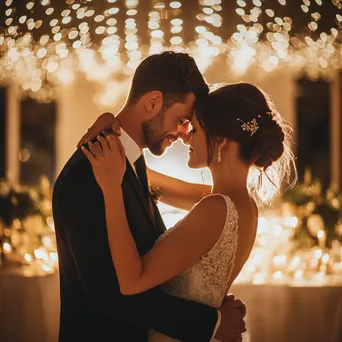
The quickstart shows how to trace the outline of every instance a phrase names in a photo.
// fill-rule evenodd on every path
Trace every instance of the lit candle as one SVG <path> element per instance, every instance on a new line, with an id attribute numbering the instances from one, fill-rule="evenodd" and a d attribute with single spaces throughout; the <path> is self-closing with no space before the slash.
<path id="1" fill-rule="evenodd" d="M 31 254 L 27 253 L 25 253 L 24 258 L 27 263 L 31 263 L 33 259 Z"/>
<path id="2" fill-rule="evenodd" d="M 283 279 L 283 272 L 281 271 L 276 271 L 273 275 L 273 279 L 277 282 L 281 282 Z"/>
<path id="3" fill-rule="evenodd" d="M 321 284 L 322 282 L 323 284 L 325 280 L 325 276 L 327 271 L 327 265 L 323 265 L 323 263 L 320 267 L 320 269 L 316 276 L 316 278 L 317 282 Z"/>
<path id="4" fill-rule="evenodd" d="M 319 260 L 319 258 L 320 260 L 323 254 L 322 250 L 320 249 L 318 249 L 314 251 L 314 254 L 315 258 Z"/>
<path id="5" fill-rule="evenodd" d="M 323 264 L 327 264 L 328 263 L 330 258 L 329 255 L 330 254 L 325 254 L 322 256 L 322 260 Z"/>
<path id="6" fill-rule="evenodd" d="M 4 254 L 10 254 L 12 252 L 12 248 L 10 244 L 6 242 L 3 244 L 3 250 Z"/>
<path id="7" fill-rule="evenodd" d="M 301 280 L 303 275 L 303 271 L 301 270 L 296 270 L 294 276 L 295 280 Z"/>
<path id="8" fill-rule="evenodd" d="M 319 245 L 321 248 L 325 248 L 325 244 L 326 236 L 324 231 L 323 230 L 319 230 L 317 233 L 317 237 L 318 239 Z"/>
<path id="9" fill-rule="evenodd" d="M 258 273 L 254 275 L 253 278 L 252 283 L 256 285 L 258 284 L 262 284 L 265 283 L 265 278 L 263 274 L 262 273 Z"/>
<path id="10" fill-rule="evenodd" d="M 273 258 L 273 263 L 276 270 L 285 268 L 286 264 L 287 257 L 285 256 L 287 255 L 278 255 Z"/>
<path id="11" fill-rule="evenodd" d="M 292 260 L 291 265 L 293 269 L 299 268 L 298 267 L 301 263 L 301 258 L 299 256 L 295 256 Z"/>

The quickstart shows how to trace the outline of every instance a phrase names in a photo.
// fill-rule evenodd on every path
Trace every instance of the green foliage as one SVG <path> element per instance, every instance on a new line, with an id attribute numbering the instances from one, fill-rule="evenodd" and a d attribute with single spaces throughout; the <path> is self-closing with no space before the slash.
<path id="1" fill-rule="evenodd" d="M 333 240 L 341 240 L 342 232 L 342 195 L 338 188 L 335 184 L 331 184 L 330 188 L 323 194 L 322 191 L 320 181 L 317 179 L 312 180 L 311 175 L 308 169 L 305 174 L 304 181 L 283 194 L 283 203 L 291 205 L 292 211 L 299 219 L 299 224 L 293 236 L 293 240 L 298 248 L 311 247 L 318 244 L 317 234 L 319 230 L 323 230 L 326 238 L 325 243 L 326 248 L 330 248 Z"/>

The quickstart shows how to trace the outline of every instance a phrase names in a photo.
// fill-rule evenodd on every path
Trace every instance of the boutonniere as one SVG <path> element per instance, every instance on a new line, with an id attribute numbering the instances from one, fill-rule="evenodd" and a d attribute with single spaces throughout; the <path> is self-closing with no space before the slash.
<path id="1" fill-rule="evenodd" d="M 162 188 L 158 187 L 156 188 L 152 187 L 149 183 L 149 191 L 151 199 L 154 204 L 157 204 L 162 193 Z"/>

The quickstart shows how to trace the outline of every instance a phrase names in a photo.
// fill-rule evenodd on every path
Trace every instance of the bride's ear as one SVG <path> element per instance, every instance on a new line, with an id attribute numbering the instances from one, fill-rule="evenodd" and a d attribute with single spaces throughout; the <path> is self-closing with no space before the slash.
<path id="1" fill-rule="evenodd" d="M 218 138 L 217 142 L 218 148 L 219 146 L 221 150 L 222 149 L 229 146 L 230 141 L 226 138 Z"/>

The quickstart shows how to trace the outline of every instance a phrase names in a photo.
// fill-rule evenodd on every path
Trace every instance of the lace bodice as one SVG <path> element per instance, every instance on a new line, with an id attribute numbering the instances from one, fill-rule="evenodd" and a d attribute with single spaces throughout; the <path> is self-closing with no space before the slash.
<path id="1" fill-rule="evenodd" d="M 220 236 L 216 243 L 210 251 L 201 257 L 198 262 L 187 269 L 181 274 L 163 285 L 164 291 L 177 297 L 191 300 L 206 304 L 216 308 L 220 307 L 223 299 L 229 289 L 230 280 L 235 263 L 235 256 L 237 248 L 238 234 L 238 214 L 234 204 L 228 196 L 220 195 L 225 199 L 227 206 L 227 214 L 225 223 Z M 170 342 L 175 340 L 157 332 L 151 331 L 149 337 L 149 342 Z M 178 224 L 165 232 L 159 239 L 161 239 L 178 227 Z"/>

